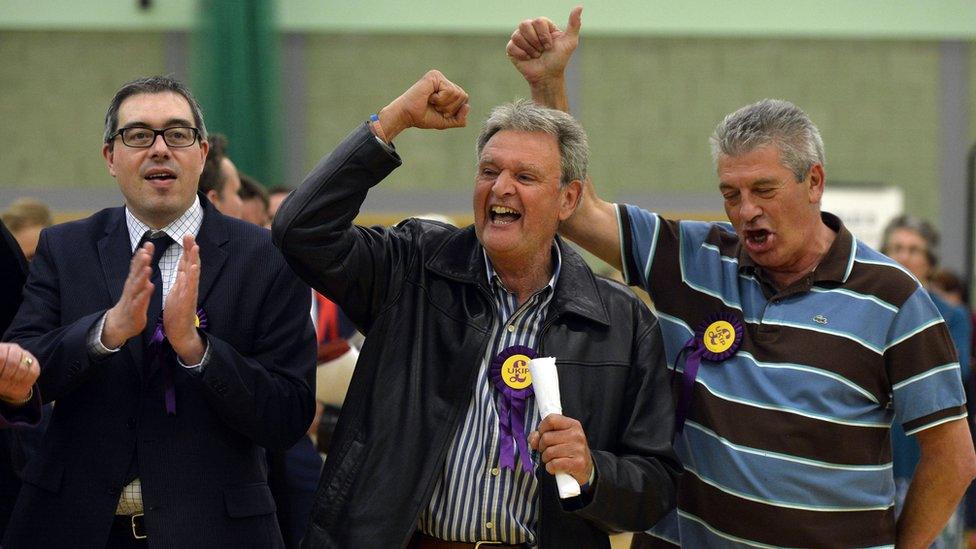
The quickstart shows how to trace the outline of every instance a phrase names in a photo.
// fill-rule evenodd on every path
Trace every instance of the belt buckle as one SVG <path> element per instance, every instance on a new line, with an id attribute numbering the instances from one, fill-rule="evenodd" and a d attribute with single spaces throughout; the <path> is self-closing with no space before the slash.
<path id="1" fill-rule="evenodd" d="M 502 543 L 498 541 L 479 541 L 474 544 L 474 549 L 479 549 L 483 546 L 496 545 L 501 545 Z"/>
<path id="2" fill-rule="evenodd" d="M 134 539 L 147 539 L 144 522 L 144 513 L 140 513 L 131 515 L 131 528 Z"/>

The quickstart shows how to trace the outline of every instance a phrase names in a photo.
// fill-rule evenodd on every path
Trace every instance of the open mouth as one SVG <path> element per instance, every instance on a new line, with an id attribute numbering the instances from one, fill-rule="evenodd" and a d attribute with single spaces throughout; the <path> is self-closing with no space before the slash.
<path id="1" fill-rule="evenodd" d="M 147 173 L 144 177 L 147 181 L 158 183 L 167 183 L 172 181 L 176 179 L 175 174 L 169 171 L 165 170 L 155 170 Z"/>
<path id="2" fill-rule="evenodd" d="M 758 230 L 747 230 L 745 234 L 747 241 L 754 244 L 761 245 L 765 243 L 771 233 L 768 230 L 762 229 Z"/>
<path id="3" fill-rule="evenodd" d="M 499 224 L 503 225 L 512 223 L 520 219 L 522 215 L 514 209 L 502 206 L 492 206 L 489 210 L 489 217 L 491 222 L 495 224 Z"/>

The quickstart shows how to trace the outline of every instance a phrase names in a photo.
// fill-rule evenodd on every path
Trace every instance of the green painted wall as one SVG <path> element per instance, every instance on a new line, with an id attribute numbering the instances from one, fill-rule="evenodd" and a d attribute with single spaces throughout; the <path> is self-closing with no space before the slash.
<path id="1" fill-rule="evenodd" d="M 100 153 L 105 110 L 119 85 L 135 77 L 164 72 L 163 35 L 159 33 L 131 33 L 2 31 L 0 35 L 0 115 L 4 128 L 0 137 L 0 187 L 87 187 L 114 186 Z"/>
<path id="2" fill-rule="evenodd" d="M 591 135 L 593 153 L 592 172 L 607 198 L 662 192 L 710 193 L 716 200 L 703 208 L 720 209 L 706 138 L 722 115 L 746 103 L 767 96 L 789 98 L 805 108 L 822 130 L 826 143 L 828 180 L 881 182 L 904 187 L 911 212 L 934 218 L 939 215 L 939 44 L 926 41 L 782 40 L 765 39 L 616 38 L 586 36 L 579 54 L 580 116 Z M 479 125 L 491 106 L 526 94 L 526 89 L 502 53 L 508 34 L 464 36 L 310 34 L 306 41 L 307 116 L 304 149 L 308 169 L 353 127 L 394 98 L 430 67 L 437 67 L 470 91 L 473 110 L 469 128 L 444 132 L 410 131 L 396 141 L 407 164 L 384 186 L 406 192 L 433 190 L 469 196 L 474 164 L 473 144 Z M 107 102 L 118 85 L 134 76 L 165 71 L 163 33 L 2 31 L 0 35 L 0 111 L 6 131 L 0 133 L 0 187 L 114 187 L 99 155 L 101 123 Z M 973 47 L 971 70 L 971 120 L 976 121 L 976 51 Z"/>
<path id="3" fill-rule="evenodd" d="M 879 182 L 902 187 L 915 214 L 937 216 L 939 176 L 938 153 L 938 44 L 921 42 L 643 39 L 624 40 L 599 38 L 586 40 L 582 53 L 583 94 L 581 118 L 590 132 L 594 159 L 593 176 L 608 182 L 603 188 L 625 190 L 629 194 L 650 190 L 714 192 L 716 209 L 721 210 L 707 138 L 724 115 L 744 105 L 766 97 L 789 99 L 805 110 L 821 130 L 826 149 L 828 185 L 831 180 L 854 182 Z"/>
<path id="4" fill-rule="evenodd" d="M 938 214 L 939 159 L 938 154 L 938 44 L 929 42 L 683 39 L 587 37 L 580 52 L 581 119 L 591 135 L 592 156 L 591 171 L 605 197 L 631 196 L 654 192 L 714 193 L 715 202 L 704 207 L 720 210 L 707 139 L 716 123 L 728 112 L 763 97 L 788 98 L 804 108 L 821 128 L 826 143 L 828 180 L 884 183 L 904 187 L 912 212 L 933 217 Z M 406 163 L 384 186 L 399 190 L 428 188 L 469 191 L 473 170 L 473 145 L 478 125 L 491 106 L 528 92 L 502 53 L 505 37 L 417 37 L 408 35 L 360 37 L 333 35 L 308 40 L 308 169 L 354 125 L 390 101 L 430 67 L 437 67 L 471 93 L 473 127 L 441 133 L 413 131 L 398 139 L 397 145 Z"/>

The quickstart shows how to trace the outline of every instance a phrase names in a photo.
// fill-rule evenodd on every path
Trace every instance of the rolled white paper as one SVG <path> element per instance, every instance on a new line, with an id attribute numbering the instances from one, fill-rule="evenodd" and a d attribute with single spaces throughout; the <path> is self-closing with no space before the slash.
<path id="1" fill-rule="evenodd" d="M 532 384 L 541 421 L 550 414 L 562 414 L 561 400 L 559 391 L 558 376 L 554 357 L 539 357 L 529 361 L 528 365 L 532 379 Z M 560 498 L 564 499 L 579 496 L 581 492 L 579 483 L 570 475 L 566 473 L 557 473 L 555 477 Z"/>

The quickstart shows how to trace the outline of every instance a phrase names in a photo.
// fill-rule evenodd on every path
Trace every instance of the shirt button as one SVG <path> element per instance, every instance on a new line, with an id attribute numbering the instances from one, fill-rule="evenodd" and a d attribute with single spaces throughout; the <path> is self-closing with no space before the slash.
<path id="1" fill-rule="evenodd" d="M 497 468 L 493 468 L 490 470 L 490 474 L 493 476 L 498 476 L 500 472 L 501 471 Z"/>
<path id="2" fill-rule="evenodd" d="M 494 523 L 490 521 L 486 523 L 485 526 L 488 529 L 493 529 L 494 527 Z"/>
<path id="3" fill-rule="evenodd" d="M 515 331 L 515 326 L 513 325 L 508 325 L 507 329 L 510 333 Z"/>

